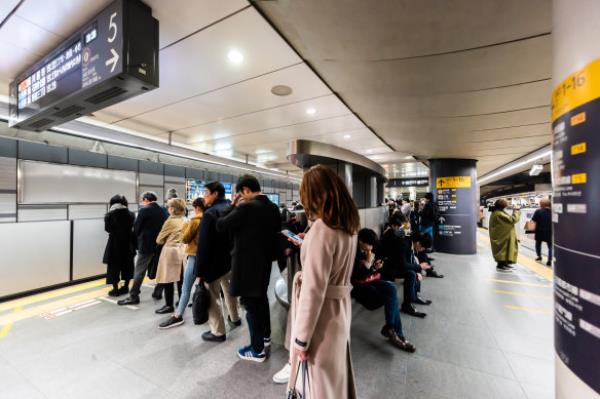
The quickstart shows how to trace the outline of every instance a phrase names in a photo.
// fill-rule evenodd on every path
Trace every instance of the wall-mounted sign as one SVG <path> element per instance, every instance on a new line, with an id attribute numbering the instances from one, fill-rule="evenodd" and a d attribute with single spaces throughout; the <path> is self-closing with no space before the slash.
<path id="1" fill-rule="evenodd" d="M 429 185 L 429 178 L 425 177 L 419 178 L 405 178 L 389 179 L 387 183 L 387 187 L 425 187 Z"/>
<path id="2" fill-rule="evenodd" d="M 152 9 L 138 0 L 116 0 L 70 37 L 32 66 L 18 75 L 9 85 L 9 125 L 37 130 L 43 130 L 79 117 L 158 87 L 158 21 L 152 17 Z"/>
<path id="3" fill-rule="evenodd" d="M 444 177 L 436 177 L 436 188 L 441 189 L 469 188 L 471 187 L 471 176 L 446 176 Z"/>

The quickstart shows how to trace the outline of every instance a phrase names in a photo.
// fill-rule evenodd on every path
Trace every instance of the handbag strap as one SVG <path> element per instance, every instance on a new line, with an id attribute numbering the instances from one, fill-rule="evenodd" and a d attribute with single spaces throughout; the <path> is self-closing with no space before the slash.
<path id="1" fill-rule="evenodd" d="M 302 362 L 303 382 L 303 386 L 302 390 L 303 398 L 306 398 L 307 387 L 310 387 L 309 375 L 308 368 L 308 362 L 306 361 Z"/>

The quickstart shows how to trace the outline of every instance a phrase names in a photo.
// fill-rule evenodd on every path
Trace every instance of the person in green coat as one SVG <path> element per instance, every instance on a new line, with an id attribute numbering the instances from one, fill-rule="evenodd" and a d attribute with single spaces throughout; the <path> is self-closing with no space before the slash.
<path id="1" fill-rule="evenodd" d="M 497 263 L 497 271 L 506 272 L 513 270 L 510 264 L 516 263 L 518 255 L 518 242 L 514 226 L 520 219 L 521 214 L 518 208 L 513 209 L 512 216 L 505 211 L 509 203 L 504 199 L 498 199 L 495 204 L 495 209 L 491 216 L 489 224 L 489 231 L 492 251 L 494 258 Z"/>

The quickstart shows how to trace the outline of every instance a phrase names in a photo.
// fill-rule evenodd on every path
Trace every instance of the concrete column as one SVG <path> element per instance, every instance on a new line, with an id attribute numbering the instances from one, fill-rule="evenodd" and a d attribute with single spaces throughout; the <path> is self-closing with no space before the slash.
<path id="1" fill-rule="evenodd" d="M 437 232 L 434 230 L 434 246 L 437 251 L 455 254 L 476 254 L 476 235 L 478 207 L 475 160 L 461 159 L 430 159 L 430 179 L 433 190 L 434 199 L 438 204 L 439 219 L 437 225 Z"/>
<path id="2" fill-rule="evenodd" d="M 600 79 L 600 2 L 596 0 L 553 0 L 553 76 L 552 113 L 553 139 L 553 218 L 555 253 L 555 318 L 554 322 L 556 378 L 556 399 L 600 399 L 600 306 L 600 247 L 598 237 L 600 222 Z"/>

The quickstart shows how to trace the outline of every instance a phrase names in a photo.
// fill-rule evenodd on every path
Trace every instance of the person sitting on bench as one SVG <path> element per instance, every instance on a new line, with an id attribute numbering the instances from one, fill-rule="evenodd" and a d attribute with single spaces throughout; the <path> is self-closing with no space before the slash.
<path id="1" fill-rule="evenodd" d="M 419 264 L 426 273 L 427 277 L 443 278 L 445 276 L 443 274 L 439 274 L 431 263 L 432 259 L 428 256 L 428 252 L 427 248 L 431 248 L 431 237 L 427 234 L 416 234 L 413 236 L 414 252 Z"/>
<path id="2" fill-rule="evenodd" d="M 382 306 L 384 307 L 385 323 L 380 333 L 389 340 L 391 344 L 402 350 L 409 352 L 414 352 L 416 347 L 404 338 L 398 304 L 397 290 L 394 283 L 382 280 L 380 272 L 384 262 L 377 257 L 373 250 L 378 240 L 375 231 L 368 229 L 363 229 L 358 232 L 358 247 L 351 279 L 353 287 L 351 295 L 359 303 L 369 310 L 374 310 Z"/>

